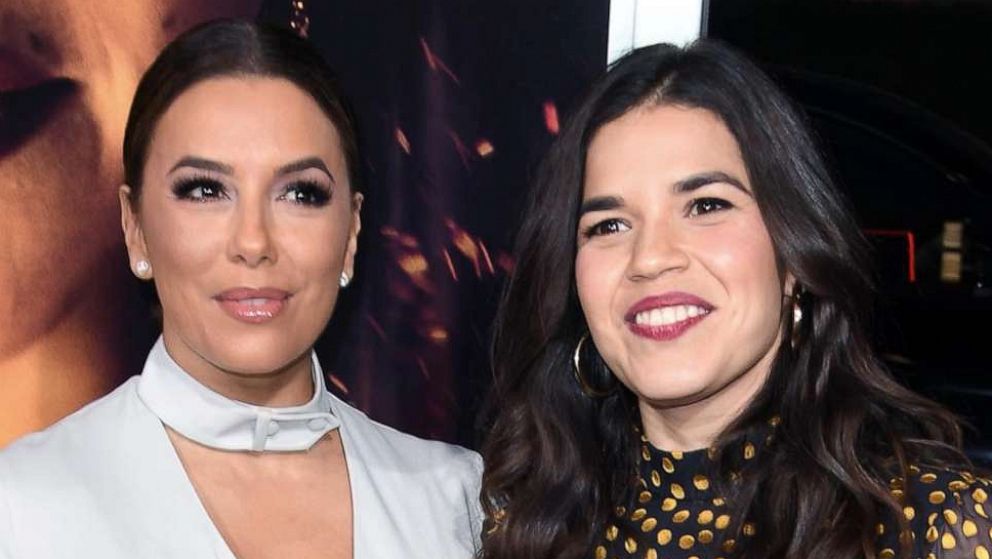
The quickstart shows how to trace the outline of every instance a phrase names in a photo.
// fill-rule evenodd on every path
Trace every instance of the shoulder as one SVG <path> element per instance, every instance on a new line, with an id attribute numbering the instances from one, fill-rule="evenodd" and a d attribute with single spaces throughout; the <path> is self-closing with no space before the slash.
<path id="1" fill-rule="evenodd" d="M 963 469 L 912 466 L 908 479 L 896 478 L 890 481 L 891 492 L 903 505 L 903 515 L 908 522 L 915 552 L 914 556 L 948 559 L 963 557 L 984 559 L 992 557 L 992 523 L 989 515 L 992 503 L 987 503 L 992 487 L 990 480 Z M 898 528 L 893 522 L 888 539 L 894 545 L 893 533 L 898 533 Z M 879 556 L 886 556 L 884 548 Z M 894 551 L 899 547 L 889 547 Z"/>
<path id="2" fill-rule="evenodd" d="M 106 457 L 107 451 L 119 441 L 135 411 L 140 403 L 136 394 L 136 380 L 132 378 L 109 394 L 95 401 L 44 430 L 27 435 L 15 441 L 0 451 L 0 481 L 7 480 L 7 490 L 14 486 L 19 490 L 36 485 L 49 486 L 61 479 L 67 480 L 82 471 L 95 460 Z"/>
<path id="3" fill-rule="evenodd" d="M 0 451 L 0 557 L 27 541 L 15 537 L 27 533 L 55 534 L 50 528 L 61 525 L 62 532 L 71 531 L 64 523 L 73 521 L 74 512 L 93 510 L 97 488 L 107 488 L 122 471 L 109 465 L 130 463 L 126 454 L 128 435 L 141 421 L 135 410 L 140 409 L 132 379 L 108 395 L 88 405 L 45 430 L 22 437 Z"/>
<path id="4" fill-rule="evenodd" d="M 351 479 L 353 492 L 369 496 L 365 502 L 377 501 L 381 509 L 391 511 L 383 517 L 414 516 L 430 521 L 418 525 L 418 538 L 434 530 L 436 542 L 449 542 L 471 555 L 479 546 L 478 536 L 481 532 L 482 514 L 479 498 L 483 465 L 481 457 L 477 453 L 456 445 L 418 438 L 372 420 L 360 411 L 336 399 L 332 399 L 332 409 L 340 420 L 350 472 L 356 474 Z"/>

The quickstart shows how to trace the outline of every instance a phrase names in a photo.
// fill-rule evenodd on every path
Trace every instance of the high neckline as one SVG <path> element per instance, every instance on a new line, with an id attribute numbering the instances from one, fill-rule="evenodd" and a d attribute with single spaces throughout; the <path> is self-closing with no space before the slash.
<path id="1" fill-rule="evenodd" d="M 328 432 L 340 426 L 340 421 L 332 412 L 330 395 L 326 390 L 322 371 L 315 355 L 311 354 L 314 394 L 306 404 L 288 407 L 269 407 L 253 405 L 228 398 L 201 384 L 178 365 L 168 353 L 161 336 L 148 355 L 138 386 L 138 396 L 163 423 L 183 436 L 207 447 L 229 451 L 274 452 L 291 452 L 308 450 Z"/>
<path id="2" fill-rule="evenodd" d="M 694 501 L 713 500 L 711 477 L 721 475 L 714 460 L 715 448 L 705 448 L 687 451 L 664 450 L 655 446 L 642 434 L 638 471 L 640 490 L 675 496 L 680 500 Z M 775 418 L 751 428 L 739 439 L 729 443 L 724 451 L 739 453 L 734 461 L 742 466 L 753 460 L 760 451 L 771 443 L 779 418 Z M 736 472 L 724 472 L 732 478 Z"/>

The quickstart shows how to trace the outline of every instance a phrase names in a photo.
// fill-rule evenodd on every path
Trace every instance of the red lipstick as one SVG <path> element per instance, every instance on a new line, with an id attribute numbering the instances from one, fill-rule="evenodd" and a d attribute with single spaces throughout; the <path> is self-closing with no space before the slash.
<path id="1" fill-rule="evenodd" d="M 240 287 L 227 290 L 214 297 L 224 311 L 237 320 L 253 324 L 260 324 L 270 321 L 280 314 L 286 307 L 291 294 L 287 291 L 275 288 L 254 288 Z"/>
<path id="2" fill-rule="evenodd" d="M 669 292 L 664 294 L 644 298 L 630 307 L 624 318 L 631 332 L 636 335 L 658 341 L 668 341 L 676 339 L 707 317 L 715 308 L 711 303 L 697 296 L 683 292 Z M 638 320 L 640 314 L 642 319 Z"/>

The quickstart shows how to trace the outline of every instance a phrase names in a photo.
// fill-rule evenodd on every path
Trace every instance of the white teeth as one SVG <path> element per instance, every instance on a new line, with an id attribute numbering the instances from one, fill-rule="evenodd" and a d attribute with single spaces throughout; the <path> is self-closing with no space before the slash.
<path id="1" fill-rule="evenodd" d="M 649 325 L 653 325 L 662 324 L 664 319 L 663 314 L 661 309 L 654 309 L 649 313 L 649 317 L 647 322 Z"/>
<path id="2" fill-rule="evenodd" d="M 662 316 L 661 320 L 662 324 L 670 324 L 676 322 L 676 313 L 674 307 L 665 307 L 662 311 Z"/>
<path id="3" fill-rule="evenodd" d="M 665 326 L 669 325 L 702 315 L 708 314 L 708 310 L 694 305 L 678 305 L 652 309 L 648 311 L 643 311 L 636 314 L 634 320 L 637 325 L 652 326 Z"/>
<path id="4" fill-rule="evenodd" d="M 251 298 L 242 300 L 242 302 L 252 306 L 260 306 L 266 303 L 269 299 L 261 298 Z"/>

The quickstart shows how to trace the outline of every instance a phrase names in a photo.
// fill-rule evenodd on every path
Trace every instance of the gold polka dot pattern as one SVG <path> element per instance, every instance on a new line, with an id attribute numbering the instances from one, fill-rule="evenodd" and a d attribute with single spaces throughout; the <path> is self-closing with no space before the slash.
<path id="1" fill-rule="evenodd" d="M 712 449 L 684 452 L 669 452 L 657 449 L 644 440 L 637 484 L 633 496 L 633 505 L 618 506 L 589 555 L 595 559 L 731 559 L 746 539 L 761 537 L 761 527 L 746 519 L 734 518 L 724 498 L 719 494 Z M 990 481 L 969 473 L 911 466 L 909 479 L 896 478 L 889 480 L 889 490 L 900 504 L 901 514 L 911 531 L 901 532 L 898 515 L 889 511 L 881 511 L 882 521 L 875 526 L 876 556 L 880 559 L 903 558 L 901 542 L 909 543 L 912 559 L 992 559 L 992 521 L 989 516 Z M 770 422 L 772 435 L 764 432 L 741 442 L 740 455 L 746 461 L 760 461 L 763 447 L 773 443 L 776 421 Z"/>

